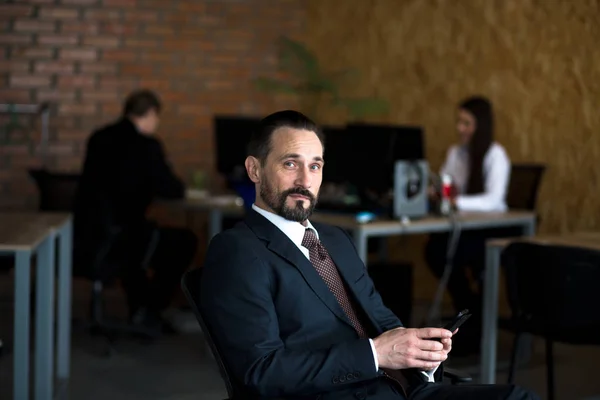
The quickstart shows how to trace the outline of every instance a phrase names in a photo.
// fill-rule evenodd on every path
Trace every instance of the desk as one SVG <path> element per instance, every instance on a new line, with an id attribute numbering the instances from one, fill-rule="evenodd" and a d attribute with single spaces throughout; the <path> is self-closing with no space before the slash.
<path id="1" fill-rule="evenodd" d="M 499 277 L 500 261 L 502 250 L 512 242 L 524 241 L 542 244 L 562 245 L 594 249 L 600 251 L 600 232 L 579 232 L 565 235 L 556 235 L 538 236 L 526 238 L 515 238 L 491 239 L 486 244 L 486 266 L 484 279 L 483 318 L 483 326 L 481 348 L 481 383 L 488 384 L 495 383 L 497 356 L 497 336 Z"/>
<path id="2" fill-rule="evenodd" d="M 69 214 L 30 213 L 0 213 L 0 252 L 14 254 L 16 259 L 15 270 L 14 348 L 14 377 L 13 400 L 29 400 L 30 314 L 30 284 L 32 255 L 36 255 L 36 289 L 34 392 L 36 400 L 50 400 L 54 394 L 54 338 L 55 320 L 54 316 L 55 296 L 55 240 L 59 238 L 58 303 L 56 353 L 56 373 L 60 386 L 56 397 L 66 395 L 70 366 L 71 290 L 72 222 Z"/>

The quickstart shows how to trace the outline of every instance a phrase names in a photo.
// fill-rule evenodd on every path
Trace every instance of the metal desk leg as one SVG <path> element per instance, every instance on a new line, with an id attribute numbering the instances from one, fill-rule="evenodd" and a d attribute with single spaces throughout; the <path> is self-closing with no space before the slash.
<path id="1" fill-rule="evenodd" d="M 209 241 L 215 236 L 222 231 L 222 222 L 223 216 L 221 211 L 213 209 L 211 209 L 209 213 L 209 228 L 208 226 Z"/>
<path id="2" fill-rule="evenodd" d="M 31 251 L 16 251 L 15 280 L 15 291 L 14 328 L 14 354 L 13 367 L 14 371 L 13 386 L 13 399 L 18 400 L 29 399 L 29 366 L 30 322 L 30 301 Z"/>
<path id="3" fill-rule="evenodd" d="M 59 252 L 58 290 L 57 333 L 57 362 L 56 366 L 58 379 L 68 379 L 70 374 L 70 347 L 71 325 L 71 299 L 72 289 L 71 285 L 72 267 L 72 223 L 70 220 L 59 232 Z"/>
<path id="4" fill-rule="evenodd" d="M 481 349 L 481 374 L 480 383 L 485 384 L 491 384 L 495 383 L 497 340 L 498 297 L 499 289 L 499 267 L 500 263 L 501 247 L 486 245 L 486 259 L 484 283 L 483 304 L 483 319 Z"/>
<path id="5" fill-rule="evenodd" d="M 368 252 L 367 245 L 367 235 L 365 235 L 362 229 L 358 228 L 353 231 L 354 240 L 358 255 L 365 265 L 367 265 Z"/>
<path id="6" fill-rule="evenodd" d="M 55 298 L 54 294 L 55 284 L 55 234 L 53 231 L 42 243 L 38 252 L 36 274 L 36 301 L 35 344 L 35 390 L 35 400 L 51 400 L 53 396 L 54 339 L 54 318 Z"/>

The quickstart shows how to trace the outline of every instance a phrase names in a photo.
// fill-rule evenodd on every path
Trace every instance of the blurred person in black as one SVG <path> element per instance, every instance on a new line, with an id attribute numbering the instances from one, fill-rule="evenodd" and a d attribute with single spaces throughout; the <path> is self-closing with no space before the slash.
<path id="1" fill-rule="evenodd" d="M 111 250 L 101 272 L 104 278 L 120 277 L 127 296 L 131 322 L 142 326 L 154 334 L 158 334 L 163 324 L 161 313 L 170 303 L 179 285 L 181 276 L 192 262 L 197 246 L 197 238 L 191 231 L 184 229 L 158 227 L 146 218 L 146 210 L 155 198 L 176 199 L 184 198 L 185 188 L 181 180 L 176 177 L 166 159 L 162 145 L 153 135 L 158 128 L 161 103 L 155 94 L 145 89 L 131 94 L 125 102 L 122 117 L 117 121 L 94 132 L 88 140 L 85 161 L 76 199 L 74 212 L 75 268 L 90 268 L 94 257 L 106 240 L 106 232 L 110 229 L 119 229 L 118 240 Z M 144 259 L 148 256 L 148 267 L 153 270 L 152 279 L 147 276 Z M 155 239 L 154 246 L 150 246 L 154 234 Z"/>

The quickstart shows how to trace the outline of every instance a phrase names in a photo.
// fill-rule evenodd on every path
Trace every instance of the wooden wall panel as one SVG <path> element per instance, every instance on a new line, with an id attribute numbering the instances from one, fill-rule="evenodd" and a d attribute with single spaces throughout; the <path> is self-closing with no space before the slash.
<path id="1" fill-rule="evenodd" d="M 497 139 L 506 147 L 513 162 L 544 162 L 549 168 L 541 189 L 539 204 L 543 231 L 565 231 L 579 229 L 600 229 L 600 198 L 598 194 L 600 175 L 600 53 L 596 42 L 600 36 L 600 1 L 577 0 L 309 0 L 306 43 L 316 51 L 324 67 L 334 70 L 346 67 L 359 68 L 362 77 L 344 87 L 347 95 L 378 95 L 390 101 L 391 113 L 376 120 L 405 124 L 420 124 L 425 127 L 428 155 L 434 167 L 438 168 L 448 147 L 455 139 L 455 106 L 465 96 L 476 94 L 488 96 L 495 106 L 497 119 Z M 345 117 L 323 106 L 318 119 L 328 123 L 342 122 Z"/>

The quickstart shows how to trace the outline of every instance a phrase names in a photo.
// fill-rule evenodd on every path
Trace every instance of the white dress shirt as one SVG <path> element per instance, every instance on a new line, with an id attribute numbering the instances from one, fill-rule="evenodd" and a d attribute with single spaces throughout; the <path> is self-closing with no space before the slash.
<path id="1" fill-rule="evenodd" d="M 318 240 L 319 236 L 318 232 L 308 220 L 306 226 L 305 226 L 300 223 L 288 220 L 280 216 L 260 208 L 253 204 L 251 208 L 263 216 L 284 233 L 299 249 L 306 257 L 310 262 L 309 249 L 301 245 L 307 228 L 312 229 L 315 233 Z M 375 347 L 372 339 L 369 339 L 373 355 L 376 371 L 379 371 L 378 359 Z M 433 375 L 437 369 L 437 368 L 431 371 L 422 371 L 428 378 L 429 382 L 434 382 Z"/>
<path id="2" fill-rule="evenodd" d="M 465 193 L 469 175 L 469 155 L 467 149 L 463 146 L 456 145 L 451 147 L 448 152 L 444 164 L 441 169 L 441 174 L 449 174 L 456 186 L 458 194 L 456 200 L 456 205 L 459 211 L 488 212 L 502 212 L 507 210 L 507 206 L 505 201 L 510 175 L 511 164 L 508 156 L 504 148 L 500 144 L 493 142 L 484 157 L 483 165 L 484 193 L 473 195 L 466 195 Z"/>

